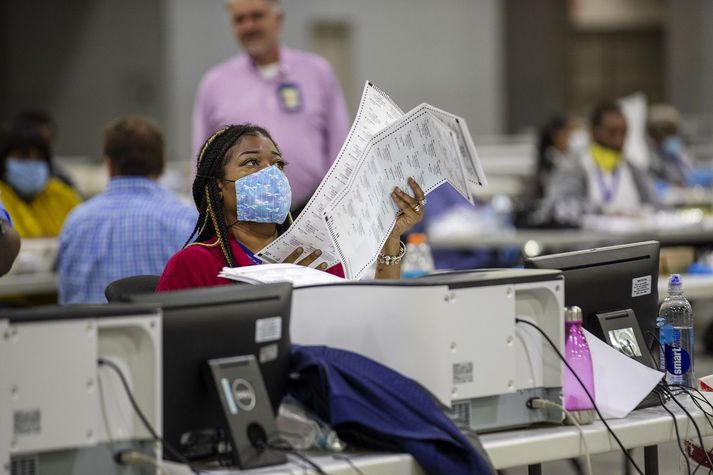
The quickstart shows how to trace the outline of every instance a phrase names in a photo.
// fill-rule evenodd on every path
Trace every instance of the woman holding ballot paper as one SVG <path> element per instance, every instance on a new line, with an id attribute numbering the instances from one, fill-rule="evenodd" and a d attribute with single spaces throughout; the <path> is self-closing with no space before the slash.
<path id="1" fill-rule="evenodd" d="M 199 213 L 196 225 L 187 245 L 170 259 L 165 268 L 156 290 L 164 291 L 229 284 L 233 281 L 217 276 L 223 267 L 237 267 L 262 264 L 254 254 L 276 239 L 292 222 L 289 212 L 291 201 L 290 185 L 283 171 L 287 163 L 283 160 L 280 150 L 266 130 L 252 124 L 228 125 L 214 134 L 205 142 L 197 158 L 197 172 L 192 188 L 193 197 Z M 395 279 L 400 277 L 400 263 L 406 250 L 399 236 L 422 220 L 426 201 L 424 193 L 412 177 L 408 180 L 413 196 L 397 187 L 391 192 L 391 197 L 399 209 L 396 222 L 379 255 L 375 275 L 376 279 Z M 305 255 L 304 250 L 298 246 L 283 262 L 310 266 L 319 260 L 321 253 L 319 249 Z M 343 277 L 344 273 L 340 264 L 327 268 L 327 262 L 321 262 L 315 268 Z"/>

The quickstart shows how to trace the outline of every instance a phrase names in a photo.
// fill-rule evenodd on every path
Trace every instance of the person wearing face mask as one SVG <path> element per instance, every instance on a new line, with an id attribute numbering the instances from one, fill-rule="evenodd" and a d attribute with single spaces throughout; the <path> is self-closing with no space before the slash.
<path id="1" fill-rule="evenodd" d="M 15 123 L 5 133 L 0 146 L 0 194 L 7 210 L 12 218 L 15 229 L 22 238 L 32 238 L 57 236 L 69 212 L 82 201 L 80 195 L 69 186 L 55 177 L 50 176 L 50 150 L 45 140 L 32 128 Z"/>
<path id="2" fill-rule="evenodd" d="M 634 216 L 646 208 L 657 208 L 659 204 L 651 181 L 647 173 L 630 163 L 622 153 L 627 131 L 626 120 L 619 106 L 614 103 L 603 103 L 595 108 L 591 117 L 591 145 L 578 153 L 570 166 L 562 167 L 553 174 L 549 181 L 544 199 L 537 213 L 552 222 L 575 226 L 579 224 L 583 214 L 590 213 Z"/>
<path id="3" fill-rule="evenodd" d="M 567 162 L 587 147 L 588 139 L 586 133 L 582 128 L 578 120 L 573 117 L 558 115 L 549 119 L 540 131 L 537 146 L 537 158 L 533 197 L 538 200 L 544 196 L 546 188 L 551 176 L 559 167 L 568 166 Z"/>
<path id="4" fill-rule="evenodd" d="M 690 155 L 682 138 L 680 129 L 682 120 L 680 113 L 672 106 L 665 104 L 658 104 L 650 107 L 648 111 L 647 128 L 649 147 L 650 171 L 657 179 L 669 184 L 679 186 L 686 186 L 693 169 L 693 165 Z"/>
<path id="5" fill-rule="evenodd" d="M 156 292 L 230 284 L 232 281 L 217 276 L 223 267 L 236 267 L 262 264 L 254 254 L 278 237 L 292 223 L 289 213 L 292 197 L 290 185 L 283 170 L 287 166 L 277 145 L 265 129 L 248 124 L 226 126 L 208 139 L 198 155 L 196 176 L 192 187 L 193 197 L 200 214 L 189 242 L 195 237 L 195 242 L 187 245 L 169 260 L 157 286 Z M 423 219 L 425 200 L 424 192 L 412 178 L 408 180 L 414 196 L 396 188 L 390 195 L 400 210 L 395 227 L 382 249 L 376 271 L 375 278 L 400 278 L 400 261 L 405 249 L 398 237 Z M 319 261 L 321 250 L 316 250 L 306 255 L 300 247 L 286 257 L 285 262 L 308 266 Z M 315 268 L 343 277 L 343 270 L 340 263 L 328 269 L 326 262 L 320 262 Z"/>

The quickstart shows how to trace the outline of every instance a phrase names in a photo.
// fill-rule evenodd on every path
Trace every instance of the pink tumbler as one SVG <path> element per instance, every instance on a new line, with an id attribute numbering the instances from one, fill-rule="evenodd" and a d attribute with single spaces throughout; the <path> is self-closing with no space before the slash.
<path id="1" fill-rule="evenodd" d="M 580 308 L 575 306 L 565 308 L 565 358 L 593 398 L 595 393 L 593 369 L 590 351 L 582 327 L 582 312 Z M 576 418 L 578 423 L 591 423 L 594 418 L 593 404 L 580 383 L 569 369 L 565 367 L 565 373 L 563 391 L 564 407 Z"/>

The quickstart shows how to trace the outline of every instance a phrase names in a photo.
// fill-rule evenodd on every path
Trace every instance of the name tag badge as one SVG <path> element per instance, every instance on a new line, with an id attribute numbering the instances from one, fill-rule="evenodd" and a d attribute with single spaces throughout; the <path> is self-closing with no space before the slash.
<path id="1" fill-rule="evenodd" d="M 283 83 L 278 86 L 277 92 L 279 101 L 283 110 L 291 113 L 298 112 L 302 109 L 303 101 L 301 91 L 298 85 L 293 83 Z"/>

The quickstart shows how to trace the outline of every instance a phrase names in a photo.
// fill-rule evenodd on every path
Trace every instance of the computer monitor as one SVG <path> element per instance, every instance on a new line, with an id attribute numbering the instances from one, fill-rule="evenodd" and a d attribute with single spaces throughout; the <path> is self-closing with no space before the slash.
<path id="1" fill-rule="evenodd" d="M 193 460 L 213 456 L 208 449 L 215 449 L 213 434 L 228 434 L 229 430 L 208 364 L 210 360 L 253 354 L 258 364 L 273 410 L 276 411 L 287 389 L 289 374 L 290 336 L 290 318 L 292 287 L 288 282 L 276 284 L 227 286 L 131 296 L 131 301 L 159 304 L 163 311 L 163 438 L 186 457 Z M 191 434 L 192 444 L 186 444 L 185 434 Z M 165 457 L 174 460 L 170 453 L 164 450 Z"/>
<path id="2" fill-rule="evenodd" d="M 649 352 L 657 338 L 656 321 L 658 310 L 658 295 L 659 241 L 647 241 L 543 256 L 525 259 L 525 268 L 558 269 L 562 271 L 565 279 L 565 306 L 578 305 L 582 310 L 584 328 L 616 347 L 616 329 L 627 328 L 622 322 L 629 317 L 632 310 L 640 329 L 645 347 L 640 349 L 641 355 L 628 355 L 650 366 L 655 364 Z M 624 341 L 628 335 L 619 333 L 619 339 Z M 627 353 L 628 349 L 619 347 L 622 352 Z"/>

